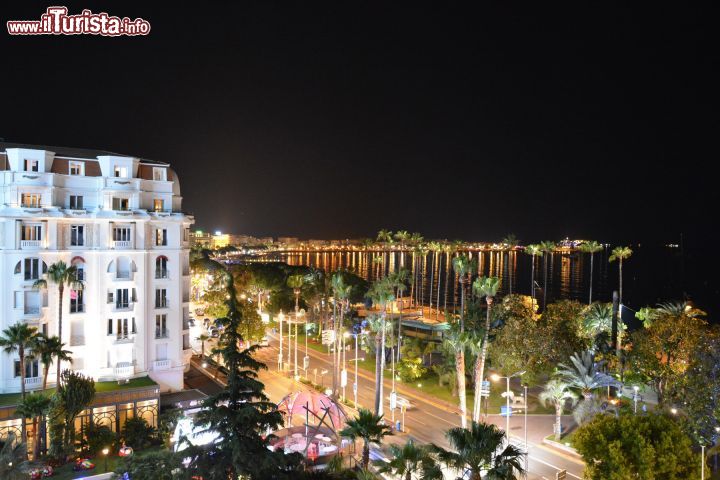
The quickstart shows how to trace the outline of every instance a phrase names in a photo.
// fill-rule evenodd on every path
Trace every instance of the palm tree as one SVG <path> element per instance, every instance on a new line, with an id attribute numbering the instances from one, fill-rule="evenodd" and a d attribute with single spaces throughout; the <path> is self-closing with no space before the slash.
<path id="1" fill-rule="evenodd" d="M 4 349 L 5 353 L 10 354 L 17 352 L 19 359 L 21 395 L 24 400 L 26 395 L 25 384 L 25 361 L 28 355 L 35 344 L 37 333 L 36 328 L 28 326 L 27 324 L 18 322 L 4 330 L 0 338 L 0 348 Z"/>
<path id="2" fill-rule="evenodd" d="M 567 384 L 569 388 L 574 388 L 580 390 L 585 400 L 589 400 L 593 398 L 593 391 L 601 388 L 612 387 L 619 387 L 620 383 L 612 377 L 600 371 L 604 362 L 596 362 L 593 351 L 586 351 L 581 354 L 575 353 L 570 358 L 572 365 L 559 363 L 556 375 Z"/>
<path id="3" fill-rule="evenodd" d="M 577 402 L 578 398 L 576 394 L 570 390 L 568 384 L 559 379 L 551 379 L 545 386 L 543 390 L 539 395 L 539 400 L 546 406 L 551 405 L 555 407 L 555 413 L 556 417 L 554 427 L 555 440 L 560 441 L 562 434 L 562 427 L 561 418 L 567 402 L 569 401 L 572 407 Z"/>
<path id="4" fill-rule="evenodd" d="M 464 331 L 465 299 L 465 289 L 468 275 L 472 273 L 475 263 L 467 255 L 463 254 L 454 258 L 452 262 L 454 270 L 459 277 L 461 289 L 461 302 L 459 328 L 459 337 L 463 337 Z M 456 351 L 456 362 L 459 402 L 460 406 L 461 424 L 464 429 L 467 425 L 466 410 L 465 358 L 465 348 L 464 344 L 458 344 Z"/>
<path id="5" fill-rule="evenodd" d="M 48 288 L 48 282 L 57 285 L 58 289 L 58 332 L 57 336 L 62 340 L 62 323 L 63 309 L 64 291 L 66 285 L 73 290 L 82 290 L 83 286 L 83 282 L 77 279 L 77 268 L 73 265 L 69 266 L 62 261 L 59 261 L 52 264 L 47 270 L 46 279 L 39 279 L 34 282 L 33 289 Z M 61 382 L 61 361 L 57 361 L 57 383 Z"/>
<path id="6" fill-rule="evenodd" d="M 299 310 L 299 299 L 301 292 L 301 290 L 305 282 L 305 276 L 300 274 L 293 274 L 288 277 L 287 282 L 288 287 L 293 288 L 293 293 L 295 297 L 295 309 L 296 315 Z"/>
<path id="7" fill-rule="evenodd" d="M 394 444 L 390 445 L 390 461 L 387 463 L 383 461 L 377 463 L 379 473 L 390 473 L 406 480 L 411 480 L 414 478 L 421 478 L 424 480 L 439 480 L 443 479 L 441 470 L 440 470 L 432 457 L 428 448 L 422 445 L 418 446 L 412 440 L 408 440 L 402 447 Z"/>
<path id="8" fill-rule="evenodd" d="M 552 254 L 558 246 L 552 241 L 542 241 L 540 244 L 540 249 L 543 254 L 543 270 L 544 274 L 543 295 L 543 311 L 546 307 L 547 303 L 547 285 L 548 263 L 548 256 Z"/>
<path id="9" fill-rule="evenodd" d="M 33 453 L 33 457 L 36 461 L 39 457 L 41 436 L 38 431 L 38 424 L 40 419 L 45 415 L 49 408 L 51 401 L 51 399 L 39 393 L 27 395 L 16 408 L 16 413 L 24 419 L 29 418 L 33 420 L 33 430 L 35 438 Z"/>
<path id="10" fill-rule="evenodd" d="M 374 305 L 378 306 L 380 311 L 380 317 L 371 322 L 371 326 L 376 333 L 375 339 L 376 349 L 376 376 L 375 399 L 375 411 L 377 415 L 382 415 L 383 411 L 383 403 L 385 352 L 385 339 L 387 327 L 386 318 L 386 312 L 387 304 L 393 301 L 394 297 L 391 285 L 387 280 L 377 280 L 371 287 L 367 295 L 372 301 Z"/>
<path id="11" fill-rule="evenodd" d="M 445 332 L 443 340 L 447 348 L 455 352 L 455 362 L 456 378 L 459 400 L 459 407 L 462 427 L 465 428 L 467 424 L 466 388 L 465 365 L 465 351 L 469 341 L 468 336 L 460 330 L 457 324 L 453 324 L 450 329 Z"/>
<path id="12" fill-rule="evenodd" d="M 384 436 L 392 435 L 391 429 L 383 423 L 383 415 L 377 415 L 366 409 L 361 408 L 358 412 L 358 416 L 352 420 L 347 420 L 345 428 L 339 432 L 340 436 L 349 438 L 353 440 L 362 439 L 363 441 L 362 459 L 361 464 L 363 469 L 367 469 L 369 464 L 370 442 L 381 442 Z"/>
<path id="13" fill-rule="evenodd" d="M 622 304 L 623 302 L 623 274 L 622 276 L 623 261 L 629 258 L 633 254 L 633 250 L 629 247 L 622 246 L 618 246 L 612 250 L 611 254 L 609 258 L 609 262 L 613 262 L 617 260 L 619 263 L 619 303 Z"/>
<path id="14" fill-rule="evenodd" d="M 210 340 L 212 338 L 208 335 L 203 333 L 197 337 L 197 340 L 201 342 L 201 359 L 205 360 L 205 342 Z"/>
<path id="15" fill-rule="evenodd" d="M 593 337 L 603 332 L 607 332 L 611 331 L 612 325 L 612 319 L 613 313 L 612 308 L 612 304 L 606 303 L 596 302 L 589 305 L 584 315 L 583 322 L 583 328 L 586 334 Z"/>
<path id="16" fill-rule="evenodd" d="M 43 381 L 42 388 L 44 391 L 47 387 L 47 379 L 53 359 L 57 359 L 58 362 L 65 361 L 72 362 L 71 351 L 63 349 L 65 345 L 61 342 L 59 337 L 55 336 L 49 337 L 40 333 L 36 338 L 35 343 L 32 349 L 35 355 L 40 361 L 43 366 Z"/>
<path id="17" fill-rule="evenodd" d="M 487 307 L 485 326 L 483 336 L 481 351 L 477 358 L 475 368 L 475 393 L 473 417 L 474 422 L 478 422 L 480 418 L 480 396 L 485 367 L 489 337 L 491 311 L 494 298 L 497 293 L 499 286 L 499 279 L 496 277 L 483 277 L 477 278 L 473 284 L 473 289 L 479 297 L 485 296 Z"/>
<path id="18" fill-rule="evenodd" d="M 431 272 L 429 296 L 429 306 L 432 310 L 432 298 L 434 287 L 435 272 L 437 268 L 439 273 L 438 258 L 438 252 L 440 251 L 441 247 L 439 243 L 434 241 L 430 241 L 427 245 L 428 250 L 433 253 L 431 268 Z M 439 296 L 438 294 L 436 305 L 436 311 L 439 306 Z"/>
<path id="19" fill-rule="evenodd" d="M 589 241 L 581 244 L 579 248 L 582 252 L 591 254 L 590 255 L 591 260 L 590 265 L 590 271 L 589 294 L 589 299 L 588 304 L 592 304 L 592 294 L 594 271 L 594 254 L 600 251 L 604 248 L 601 244 L 596 241 Z"/>
<path id="20" fill-rule="evenodd" d="M 351 292 L 352 287 L 345 284 L 343 271 L 339 270 L 334 273 L 331 277 L 331 285 L 334 300 L 333 305 L 334 310 L 333 323 L 334 337 L 333 360 L 333 398 L 337 399 L 339 392 L 338 382 L 340 373 L 340 361 L 341 355 L 340 348 L 341 340 L 340 331 L 344 321 L 345 303 Z M 339 305 L 339 320 L 337 316 L 337 308 Z"/>
<path id="21" fill-rule="evenodd" d="M 387 245 L 388 244 L 392 243 L 393 239 L 393 234 L 390 230 L 382 229 L 378 232 L 376 239 L 377 238 L 377 242 L 381 242 Z"/>
<path id="22" fill-rule="evenodd" d="M 454 428 L 447 431 L 446 436 L 453 450 L 446 450 L 435 445 L 430 446 L 437 455 L 439 460 L 448 467 L 460 473 L 461 477 L 470 480 L 481 480 L 482 478 L 500 480 L 515 480 L 521 477 L 524 472 L 522 463 L 523 453 L 512 444 L 508 444 L 502 451 L 498 452 L 506 440 L 505 433 L 495 425 L 473 422 L 469 429 L 461 428 Z"/>
<path id="23" fill-rule="evenodd" d="M 635 317 L 639 320 L 643 322 L 644 328 L 649 328 L 657 316 L 657 311 L 650 307 L 642 307 L 635 313 Z"/>
<path id="24" fill-rule="evenodd" d="M 541 249 L 539 245 L 535 244 L 529 244 L 525 249 L 525 253 L 531 255 L 532 259 L 531 270 L 531 296 L 534 302 L 535 298 L 535 274 L 534 276 L 535 268 L 535 257 L 541 253 Z"/>
<path id="25" fill-rule="evenodd" d="M 12 433 L 4 439 L 4 443 L 0 449 L 0 479 L 5 480 L 28 480 L 30 471 L 34 466 L 33 462 L 29 462 L 27 458 L 27 451 L 26 444 L 16 442 Z"/>
<path id="26" fill-rule="evenodd" d="M 405 243 L 411 238 L 411 234 L 408 232 L 404 230 L 400 230 L 400 231 L 395 232 L 393 236 L 395 240 L 399 242 L 401 249 L 405 249 Z"/>
<path id="27" fill-rule="evenodd" d="M 509 294 L 512 294 L 512 254 L 515 247 L 519 244 L 519 240 L 517 238 L 514 234 L 510 233 L 500 242 L 508 249 L 508 276 Z"/>

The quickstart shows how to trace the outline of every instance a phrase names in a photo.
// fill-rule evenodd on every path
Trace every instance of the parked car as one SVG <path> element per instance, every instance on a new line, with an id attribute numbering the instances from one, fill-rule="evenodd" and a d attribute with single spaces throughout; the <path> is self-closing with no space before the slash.
<path id="1" fill-rule="evenodd" d="M 258 345 L 262 347 L 266 347 L 269 346 L 269 338 L 266 336 L 264 336 L 258 343 Z"/>

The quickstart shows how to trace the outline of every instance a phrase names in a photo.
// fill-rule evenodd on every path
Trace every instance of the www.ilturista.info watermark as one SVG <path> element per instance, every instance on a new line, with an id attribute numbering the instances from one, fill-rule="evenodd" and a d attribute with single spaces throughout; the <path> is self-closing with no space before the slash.
<path id="1" fill-rule="evenodd" d="M 141 18 L 133 19 L 111 16 L 104 12 L 95 14 L 86 8 L 80 15 L 68 15 L 68 7 L 54 6 L 48 8 L 39 20 L 23 20 L 7 21 L 7 30 L 10 35 L 75 35 L 84 34 L 108 36 L 127 36 L 148 35 L 151 28 L 149 22 Z"/>

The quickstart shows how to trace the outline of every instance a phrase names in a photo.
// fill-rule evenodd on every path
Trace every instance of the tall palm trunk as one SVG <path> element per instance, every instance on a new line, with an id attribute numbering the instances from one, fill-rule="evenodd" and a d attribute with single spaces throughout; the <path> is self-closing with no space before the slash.
<path id="1" fill-rule="evenodd" d="M 385 311 L 382 315 L 381 331 L 376 334 L 375 342 L 376 344 L 376 378 L 375 401 L 375 412 L 378 416 L 383 414 L 383 390 L 384 376 L 385 338 Z"/>
<path id="2" fill-rule="evenodd" d="M 370 452 L 369 443 L 367 439 L 363 439 L 363 443 L 362 458 L 361 462 L 363 470 L 367 470 L 369 463 Z"/>
<path id="3" fill-rule="evenodd" d="M 456 356 L 456 373 L 458 389 L 460 414 L 461 418 L 461 424 L 462 428 L 467 428 L 467 414 L 466 397 L 465 364 L 464 351 L 462 347 L 461 347 L 456 350 L 455 358 Z"/>
<path id="4" fill-rule="evenodd" d="M 25 379 L 25 354 L 24 347 L 21 343 L 18 350 L 21 375 L 21 396 L 24 401 L 26 396 Z M 24 421 L 23 424 L 24 427 Z"/>
<path id="5" fill-rule="evenodd" d="M 508 251 L 508 264 L 507 262 L 508 268 L 509 291 L 509 294 L 512 294 L 512 249 Z"/>
<path id="6" fill-rule="evenodd" d="M 623 275 L 622 273 L 623 261 L 621 257 L 619 260 L 619 303 L 622 304 L 623 302 Z"/>
<path id="7" fill-rule="evenodd" d="M 447 312 L 447 299 L 449 292 L 450 273 L 450 269 L 451 261 L 449 253 L 446 253 L 446 280 L 444 294 L 444 311 Z"/>
<path id="8" fill-rule="evenodd" d="M 464 346 L 461 342 L 456 353 L 456 370 L 458 389 L 461 423 L 462 428 L 466 428 L 467 424 L 466 388 L 464 350 Z M 460 277 L 461 294 L 460 333 L 464 333 L 465 296 L 465 279 Z"/>
<path id="9" fill-rule="evenodd" d="M 58 316 L 58 337 L 62 343 L 62 328 L 63 306 L 64 288 L 64 284 L 62 281 L 58 286 L 59 297 Z M 57 359 L 56 374 L 56 383 L 59 387 L 61 380 L 61 362 L 59 358 Z"/>
<path id="10" fill-rule="evenodd" d="M 429 306 L 431 310 L 432 308 L 432 295 L 434 288 L 434 283 L 435 269 L 437 257 L 437 252 L 434 251 L 433 254 L 431 268 L 430 288 L 429 291 Z"/>
<path id="11" fill-rule="evenodd" d="M 42 389 L 43 391 L 46 390 L 47 386 L 47 380 L 49 372 L 49 366 L 51 365 L 46 365 L 48 366 L 44 366 L 43 379 Z"/>
<path id="12" fill-rule="evenodd" d="M 589 304 L 592 304 L 593 279 L 594 261 L 594 253 L 592 252 L 590 253 L 591 257 L 590 273 L 589 292 Z"/>
<path id="13" fill-rule="evenodd" d="M 33 451 L 33 460 L 36 461 L 38 460 L 40 451 L 40 435 L 38 431 L 38 426 L 39 424 L 37 415 L 33 419 L 34 444 Z"/>
<path id="14" fill-rule="evenodd" d="M 561 441 L 562 429 L 561 419 L 563 407 L 563 403 L 559 402 L 556 402 L 555 409 L 555 415 L 556 415 L 554 427 L 554 433 L 556 441 Z"/>
<path id="15" fill-rule="evenodd" d="M 545 310 L 547 303 L 547 281 L 548 267 L 548 263 L 547 258 L 549 254 L 546 252 L 543 256 L 544 281 L 543 290 L 543 310 Z"/>
<path id="16" fill-rule="evenodd" d="M 338 385 L 337 370 L 337 328 L 337 298 L 335 298 L 333 302 L 333 322 L 332 327 L 335 337 L 332 343 L 333 347 L 333 357 L 332 390 L 332 398 L 337 400 L 337 394 L 338 390 L 337 383 Z"/>
<path id="17" fill-rule="evenodd" d="M 534 275 L 535 269 L 535 255 L 531 255 L 531 297 L 534 301 L 535 297 L 535 279 Z"/>
<path id="18" fill-rule="evenodd" d="M 436 321 L 438 321 L 439 315 L 439 303 L 440 305 L 439 299 L 440 295 L 441 279 L 441 271 L 439 262 L 440 260 L 440 253 L 438 256 L 437 289 L 437 293 L 436 300 L 437 298 L 436 307 Z"/>
<path id="19" fill-rule="evenodd" d="M 484 380 L 485 366 L 488 346 L 490 323 L 492 303 L 493 303 L 493 297 L 486 296 L 487 309 L 485 327 L 485 331 L 483 337 L 483 343 L 481 349 L 481 353 L 476 361 L 475 374 L 475 393 L 473 419 L 475 422 L 479 422 L 480 416 L 481 394 L 482 381 Z"/>

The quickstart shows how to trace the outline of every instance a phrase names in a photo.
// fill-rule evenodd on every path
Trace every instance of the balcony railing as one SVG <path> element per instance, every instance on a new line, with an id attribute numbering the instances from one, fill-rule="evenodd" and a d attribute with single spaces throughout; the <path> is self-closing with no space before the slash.
<path id="1" fill-rule="evenodd" d="M 41 245 L 41 240 L 21 240 L 20 243 L 21 248 L 39 248 Z"/>
<path id="2" fill-rule="evenodd" d="M 37 388 L 41 387 L 42 383 L 42 377 L 38 376 L 36 377 L 27 377 L 24 379 L 25 387 L 28 388 Z"/>
<path id="3" fill-rule="evenodd" d="M 125 240 L 127 241 L 113 241 L 113 248 L 118 249 L 124 249 L 131 248 L 132 244 L 133 243 L 129 240 Z"/>
<path id="4" fill-rule="evenodd" d="M 156 370 L 166 370 L 170 369 L 171 365 L 171 361 L 168 359 L 164 359 L 166 360 L 157 360 L 153 362 L 153 369 Z"/>
<path id="5" fill-rule="evenodd" d="M 118 363 L 115 367 L 114 372 L 116 377 L 126 378 L 132 376 L 134 373 L 134 366 L 126 362 Z"/>
<path id="6" fill-rule="evenodd" d="M 38 306 L 25 306 L 24 309 L 24 314 L 27 315 L 36 315 L 40 314 L 40 307 Z"/>

